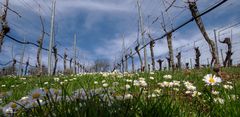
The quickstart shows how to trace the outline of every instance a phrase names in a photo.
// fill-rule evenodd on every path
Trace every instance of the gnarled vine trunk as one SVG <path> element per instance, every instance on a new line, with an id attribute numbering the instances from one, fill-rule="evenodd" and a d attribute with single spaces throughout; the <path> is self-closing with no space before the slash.
<path id="1" fill-rule="evenodd" d="M 194 47 L 196 56 L 195 63 L 195 68 L 199 69 L 200 67 L 200 58 L 201 54 L 199 48 L 200 47 L 196 47 L 195 48 Z"/>
<path id="2" fill-rule="evenodd" d="M 149 33 L 148 35 L 151 41 L 150 42 L 150 49 L 152 62 L 152 70 L 155 71 L 155 64 L 154 53 L 153 49 L 155 45 L 155 41 L 154 40 Z"/>
<path id="3" fill-rule="evenodd" d="M 231 39 L 229 38 L 225 38 L 223 41 L 219 40 L 219 42 L 227 45 L 228 49 L 228 51 L 226 53 L 226 57 L 223 63 L 224 67 L 228 67 L 227 66 L 229 67 L 232 66 L 232 61 L 231 57 L 233 53 L 232 50 L 232 46 Z"/>
<path id="4" fill-rule="evenodd" d="M 7 14 L 8 8 L 9 0 L 5 0 L 6 3 L 5 3 L 2 16 L 0 17 L 2 28 L 1 32 L 0 33 L 0 51 L 1 53 L 4 38 L 6 34 L 10 31 L 10 29 L 7 22 L 6 17 L 7 19 Z"/>
<path id="5" fill-rule="evenodd" d="M 165 61 L 161 59 L 160 58 L 157 62 L 159 63 L 159 71 L 162 71 L 162 63 Z"/>
<path id="6" fill-rule="evenodd" d="M 177 68 L 180 69 L 181 69 L 181 53 L 180 51 L 176 57 L 177 59 Z"/>
<path id="7" fill-rule="evenodd" d="M 136 53 L 137 52 L 140 62 L 141 67 L 141 71 L 143 71 L 143 62 L 140 54 L 139 47 L 141 45 L 138 44 L 135 48 Z"/>
<path id="8" fill-rule="evenodd" d="M 57 49 L 55 45 L 53 48 L 53 49 L 55 61 L 54 64 L 53 75 L 57 74 L 56 73 L 57 64 L 58 60 L 57 55 Z"/>
<path id="9" fill-rule="evenodd" d="M 189 8 L 191 12 L 193 17 L 194 17 L 196 23 L 204 38 L 210 47 L 210 51 L 212 56 L 212 60 L 211 64 L 212 63 L 214 62 L 214 66 L 217 67 L 219 66 L 219 62 L 217 58 L 218 57 L 216 51 L 216 47 L 214 41 L 211 40 L 208 35 L 205 28 L 203 23 L 201 17 L 197 17 L 199 16 L 199 12 L 197 7 L 196 2 L 192 2 L 188 1 Z"/>
<path id="10" fill-rule="evenodd" d="M 172 39 L 172 33 L 168 33 L 167 36 L 167 40 L 169 52 L 169 59 L 168 57 L 169 65 L 169 70 L 172 70 L 170 69 L 174 70 L 174 63 L 173 52 Z"/>
<path id="11" fill-rule="evenodd" d="M 42 60 L 41 56 L 42 52 L 41 54 L 43 44 L 44 36 L 45 32 L 43 20 L 41 16 L 40 15 L 40 19 L 42 27 L 42 33 L 38 41 L 37 42 L 39 46 L 37 52 L 37 60 L 38 74 L 41 75 L 42 75 L 42 65 L 41 58 Z"/>

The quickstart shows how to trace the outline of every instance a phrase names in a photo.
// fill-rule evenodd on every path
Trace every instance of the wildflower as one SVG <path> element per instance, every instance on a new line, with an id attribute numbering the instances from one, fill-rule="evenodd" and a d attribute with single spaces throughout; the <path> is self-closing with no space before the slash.
<path id="1" fill-rule="evenodd" d="M 150 72 L 151 75 L 154 75 L 154 72 Z"/>
<path id="2" fill-rule="evenodd" d="M 148 98 L 154 98 L 158 96 L 154 93 L 150 94 L 152 95 L 148 95 Z"/>
<path id="3" fill-rule="evenodd" d="M 14 88 L 15 86 L 16 85 L 11 85 L 11 88 Z"/>
<path id="4" fill-rule="evenodd" d="M 60 82 L 60 85 L 63 85 L 64 83 L 65 82 Z"/>
<path id="5" fill-rule="evenodd" d="M 150 77 L 149 79 L 154 80 L 154 77 Z"/>
<path id="6" fill-rule="evenodd" d="M 146 79 L 141 77 L 140 76 L 139 81 L 144 81 Z"/>
<path id="7" fill-rule="evenodd" d="M 126 82 L 131 83 L 132 83 L 132 80 L 128 79 L 126 79 Z"/>
<path id="8" fill-rule="evenodd" d="M 99 83 L 96 81 L 94 81 L 94 84 L 97 85 Z"/>
<path id="9" fill-rule="evenodd" d="M 173 88 L 174 91 L 179 91 L 179 88 Z"/>
<path id="10" fill-rule="evenodd" d="M 133 85 L 136 86 L 140 86 L 140 84 L 138 80 L 134 80 Z"/>
<path id="11" fill-rule="evenodd" d="M 226 89 L 231 89 L 229 90 L 233 89 L 233 86 L 229 85 L 224 85 L 222 86 Z"/>
<path id="12" fill-rule="evenodd" d="M 54 78 L 55 83 L 56 82 L 59 82 L 60 79 L 58 78 Z"/>
<path id="13" fill-rule="evenodd" d="M 170 85 L 169 86 L 170 82 L 165 81 L 161 83 L 158 83 L 158 85 L 160 85 L 162 87 L 169 87 Z"/>
<path id="14" fill-rule="evenodd" d="M 221 103 L 219 104 L 224 104 L 224 99 L 217 97 L 219 98 L 214 98 L 214 102 Z"/>
<path id="15" fill-rule="evenodd" d="M 213 89 L 212 94 L 214 95 L 218 95 L 219 93 L 219 91 L 214 91 Z"/>
<path id="16" fill-rule="evenodd" d="M 217 85 L 217 84 L 222 82 L 221 78 L 219 77 L 214 76 L 216 75 L 213 76 L 212 74 L 208 74 L 205 76 L 204 77 L 203 81 L 208 85 Z"/>
<path id="17" fill-rule="evenodd" d="M 174 86 L 178 86 L 179 88 L 180 85 L 180 81 L 175 81 L 174 79 L 173 84 Z"/>
<path id="18" fill-rule="evenodd" d="M 120 84 L 117 82 L 113 82 L 112 85 L 116 87 L 117 86 Z"/>
<path id="19" fill-rule="evenodd" d="M 128 84 L 125 85 L 126 90 L 130 89 L 132 87 Z"/>
<path id="20" fill-rule="evenodd" d="M 161 94 L 162 90 L 160 89 L 155 89 L 154 92 L 158 94 Z"/>
<path id="21" fill-rule="evenodd" d="M 128 100 L 133 98 L 134 97 L 130 94 L 125 94 L 124 97 L 124 99 Z"/>
<path id="22" fill-rule="evenodd" d="M 147 85 L 146 81 L 142 80 L 140 80 L 139 83 L 141 87 L 147 87 Z"/>
<path id="23" fill-rule="evenodd" d="M 1 85 L 1 87 L 6 87 L 6 85 Z"/>
<path id="24" fill-rule="evenodd" d="M 48 85 L 48 82 L 44 82 L 44 85 Z"/>
<path id="25" fill-rule="evenodd" d="M 200 96 L 201 94 L 201 92 L 195 91 L 194 91 L 192 95 L 192 97 Z"/>
<path id="26" fill-rule="evenodd" d="M 187 91 L 184 93 L 188 94 L 193 93 L 191 91 Z"/>
<path id="27" fill-rule="evenodd" d="M 102 83 L 105 83 L 106 81 L 107 80 L 102 80 Z"/>
<path id="28" fill-rule="evenodd" d="M 166 79 L 172 79 L 172 75 L 164 75 L 163 78 Z"/>
<path id="29" fill-rule="evenodd" d="M 20 78 L 20 80 L 26 80 L 26 78 Z"/>
<path id="30" fill-rule="evenodd" d="M 105 87 L 108 87 L 108 85 L 109 84 L 105 83 L 104 82 L 103 87 L 107 88 Z"/>
<path id="31" fill-rule="evenodd" d="M 192 85 L 188 85 L 190 86 L 186 86 L 187 89 L 193 91 L 197 90 L 196 89 L 196 87 Z"/>

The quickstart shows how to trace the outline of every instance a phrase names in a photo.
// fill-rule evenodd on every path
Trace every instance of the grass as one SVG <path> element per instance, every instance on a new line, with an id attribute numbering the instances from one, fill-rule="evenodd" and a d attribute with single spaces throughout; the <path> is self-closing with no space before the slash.
<path id="1" fill-rule="evenodd" d="M 229 68 L 221 70 L 226 72 L 230 77 L 229 79 L 225 80 L 218 85 L 211 86 L 205 84 L 202 79 L 207 74 L 214 74 L 214 72 L 209 69 L 193 70 L 187 73 L 184 71 L 178 71 L 172 72 L 168 71 L 151 73 L 145 73 L 129 74 L 109 73 L 89 74 L 65 76 L 62 75 L 54 77 L 27 77 L 23 78 L 11 76 L 0 78 L 0 105 L 3 111 L 0 115 L 9 116 L 77 116 L 89 116 L 93 117 L 98 116 L 128 116 L 132 117 L 153 116 L 182 117 L 197 116 L 236 116 L 236 117 L 240 116 L 240 103 L 239 99 L 240 95 L 240 82 L 239 78 L 240 72 L 240 68 Z M 6 109 L 12 109 L 13 113 L 6 114 Z M 165 75 L 171 75 L 172 79 L 164 79 Z M 34 95 L 34 94 L 41 94 L 33 99 Z M 25 96 L 27 99 L 20 99 Z"/>

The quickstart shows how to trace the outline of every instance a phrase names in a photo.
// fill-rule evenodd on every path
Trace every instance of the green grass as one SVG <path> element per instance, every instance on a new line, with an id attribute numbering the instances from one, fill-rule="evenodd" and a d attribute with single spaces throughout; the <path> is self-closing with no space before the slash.
<path id="1" fill-rule="evenodd" d="M 24 80 L 18 77 L 4 77 L 0 78 L 0 104 L 1 108 L 6 107 L 7 104 L 11 103 L 10 108 L 13 103 L 17 102 L 17 110 L 14 116 L 87 116 L 91 117 L 100 116 L 128 116 L 132 117 L 159 116 L 175 117 L 210 116 L 222 117 L 231 116 L 240 116 L 240 103 L 239 99 L 240 95 L 240 79 L 239 81 L 240 68 L 226 68 L 228 69 L 221 69 L 231 76 L 227 83 L 226 79 L 218 85 L 208 86 L 202 80 L 205 75 L 210 73 L 215 74 L 210 69 L 194 70 L 187 74 L 183 71 L 177 71 L 173 72 L 169 71 L 150 73 L 128 74 L 123 75 L 119 74 L 110 74 L 105 76 L 101 74 L 75 75 L 69 76 L 43 77 L 40 78 L 36 77 L 28 77 Z M 43 88 L 46 95 L 45 95 L 34 100 L 36 102 L 34 107 L 29 108 L 18 101 L 24 96 L 32 97 L 33 89 Z M 201 95 L 197 96 L 192 96 L 192 94 L 186 94 L 187 89 L 184 85 L 183 81 L 189 81 Z M 175 81 L 180 81 L 180 86 L 163 87 L 158 84 L 165 81 L 170 82 Z M 145 78 L 144 82 L 147 84 L 147 86 L 135 86 L 137 81 L 142 82 L 139 78 Z M 234 87 L 231 89 L 225 89 L 222 85 L 230 85 Z M 164 79 L 163 75 L 172 75 L 172 79 Z M 218 94 L 212 94 L 212 90 L 220 92 Z M 106 87 L 102 86 L 105 82 L 109 85 Z M 130 89 L 126 89 L 126 85 L 130 85 Z M 58 89 L 62 93 L 55 94 Z M 37 103 L 42 100 L 44 104 Z M 55 81 L 55 78 L 59 78 L 59 81 Z M 0 112 L 1 116 L 4 112 Z M 155 79 L 150 79 L 151 76 Z M 99 82 L 96 84 L 93 82 Z"/>

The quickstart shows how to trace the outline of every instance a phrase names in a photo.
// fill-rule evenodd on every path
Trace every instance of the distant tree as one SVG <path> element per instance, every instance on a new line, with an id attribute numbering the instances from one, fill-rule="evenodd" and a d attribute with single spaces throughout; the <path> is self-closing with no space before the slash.
<path id="1" fill-rule="evenodd" d="M 94 65 L 91 67 L 95 69 L 93 70 L 96 72 L 108 72 L 110 69 L 110 61 L 106 59 L 98 59 L 94 61 Z"/>

